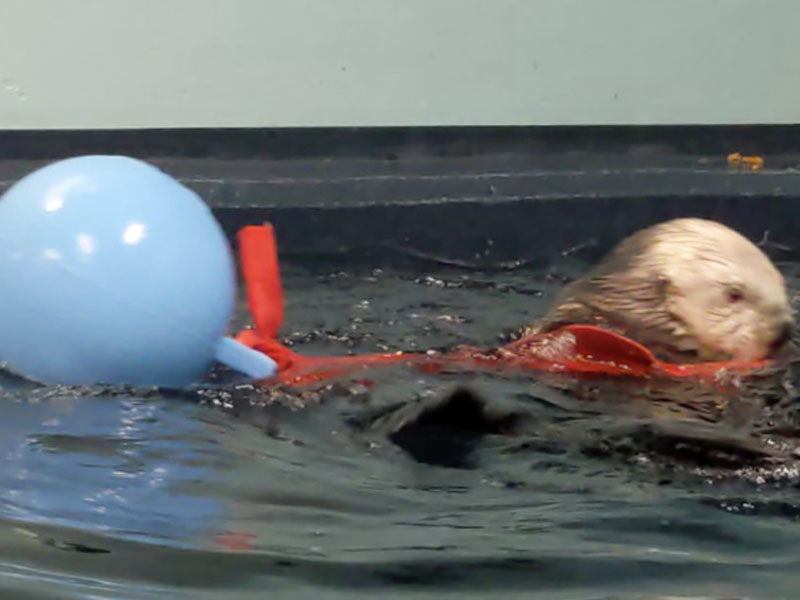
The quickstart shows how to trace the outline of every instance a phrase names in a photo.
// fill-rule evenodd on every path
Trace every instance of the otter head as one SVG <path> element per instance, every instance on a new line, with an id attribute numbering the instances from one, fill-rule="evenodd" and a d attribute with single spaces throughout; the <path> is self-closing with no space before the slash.
<path id="1" fill-rule="evenodd" d="M 569 286 L 547 322 L 552 326 L 569 322 L 600 322 L 619 329 L 648 346 L 664 357 L 691 360 L 756 359 L 773 355 L 789 341 L 793 328 L 793 319 L 783 277 L 763 252 L 741 234 L 713 221 L 684 218 L 667 222 L 642 230 L 620 243 L 592 273 Z"/>

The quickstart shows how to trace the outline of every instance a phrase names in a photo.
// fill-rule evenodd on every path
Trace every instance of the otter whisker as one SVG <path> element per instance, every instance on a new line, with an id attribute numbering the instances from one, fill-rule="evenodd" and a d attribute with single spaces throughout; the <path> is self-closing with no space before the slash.
<path id="1" fill-rule="evenodd" d="M 763 248 L 772 248 L 787 252 L 791 251 L 794 249 L 787 245 L 776 242 L 769 240 L 770 230 L 765 230 L 761 239 L 756 245 Z"/>

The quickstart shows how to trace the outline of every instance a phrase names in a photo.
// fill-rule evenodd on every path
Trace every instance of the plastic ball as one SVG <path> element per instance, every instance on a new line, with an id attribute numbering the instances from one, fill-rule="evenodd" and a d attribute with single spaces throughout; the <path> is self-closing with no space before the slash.
<path id="1" fill-rule="evenodd" d="M 275 364 L 224 337 L 234 306 L 236 291 L 235 267 L 227 239 L 206 204 L 194 192 L 148 163 L 121 156 L 87 156 L 58 161 L 23 177 L 0 198 L 0 278 L 5 286 L 0 296 L 0 362 L 11 371 L 43 383 L 86 384 L 99 383 L 150 386 L 183 387 L 197 381 L 217 357 L 257 378 L 270 375 Z"/>

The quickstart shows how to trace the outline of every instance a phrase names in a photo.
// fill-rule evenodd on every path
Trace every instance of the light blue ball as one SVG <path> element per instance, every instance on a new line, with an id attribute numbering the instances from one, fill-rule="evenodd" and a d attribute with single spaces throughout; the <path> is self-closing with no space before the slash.
<path id="1" fill-rule="evenodd" d="M 0 360 L 10 370 L 43 383 L 87 384 L 98 383 L 183 387 L 199 380 L 218 354 L 253 360 L 257 359 L 224 335 L 234 307 L 236 288 L 234 264 L 227 239 L 205 203 L 195 193 L 156 168 L 138 160 L 119 156 L 87 156 L 59 161 L 25 176 L 0 198 L 0 328 Z M 266 376 L 271 366 L 262 361 L 251 374 Z"/>

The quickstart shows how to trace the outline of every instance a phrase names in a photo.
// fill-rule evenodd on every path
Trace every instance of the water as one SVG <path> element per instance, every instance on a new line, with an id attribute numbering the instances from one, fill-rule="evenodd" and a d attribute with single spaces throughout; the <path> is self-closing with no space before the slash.
<path id="1" fill-rule="evenodd" d="M 564 383 L 463 375 L 433 378 L 406 371 L 382 374 L 373 393 L 352 385 L 301 396 L 268 395 L 227 382 L 204 393 L 164 396 L 154 392 L 93 388 L 38 388 L 6 378 L 2 384 L 0 452 L 0 597 L 7 598 L 299 598 L 376 598 L 445 597 L 575 599 L 716 598 L 795 598 L 800 552 L 800 506 L 792 453 L 794 432 L 792 392 L 746 389 L 720 413 L 701 390 L 653 391 L 600 385 L 589 400 Z M 307 352 L 443 347 L 464 343 L 498 345 L 507 331 L 540 315 L 564 279 L 583 266 L 565 264 L 546 271 L 484 273 L 442 269 L 422 275 L 400 271 L 341 272 L 336 269 L 289 269 L 284 278 L 288 301 L 287 337 Z M 777 454 L 765 463 L 747 452 L 771 431 Z M 460 386 L 468 386 L 477 396 L 457 395 L 449 412 L 445 400 Z M 798 289 L 795 265 L 783 265 L 793 288 Z"/>

